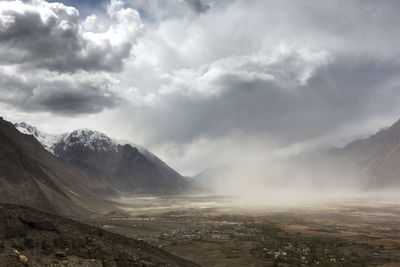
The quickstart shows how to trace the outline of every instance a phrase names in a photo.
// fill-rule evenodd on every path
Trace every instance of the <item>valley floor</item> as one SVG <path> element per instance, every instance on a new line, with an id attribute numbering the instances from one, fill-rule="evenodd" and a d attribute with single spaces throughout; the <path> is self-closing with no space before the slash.
<path id="1" fill-rule="evenodd" d="M 350 202 L 343 204 L 314 206 L 305 208 L 278 208 L 248 209 L 227 207 L 225 198 L 206 197 L 185 199 L 148 197 L 130 200 L 132 205 L 126 209 L 128 214 L 114 213 L 86 222 L 109 231 L 143 240 L 168 251 L 178 256 L 203 266 L 388 266 L 400 266 L 400 204 L 388 203 L 377 203 Z"/>

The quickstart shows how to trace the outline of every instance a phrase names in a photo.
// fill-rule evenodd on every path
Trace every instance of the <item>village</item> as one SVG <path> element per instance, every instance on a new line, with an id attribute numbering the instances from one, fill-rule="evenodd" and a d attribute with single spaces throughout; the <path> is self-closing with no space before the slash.
<path id="1" fill-rule="evenodd" d="M 239 259 L 254 260 L 252 266 L 375 266 L 386 263 L 395 257 L 398 250 L 385 249 L 383 245 L 374 245 L 365 243 L 355 242 L 345 238 L 338 237 L 335 235 L 346 230 L 342 225 L 332 225 L 318 228 L 319 233 L 325 233 L 321 235 L 309 236 L 299 232 L 286 232 L 273 220 L 276 218 L 246 216 L 248 215 L 235 216 L 224 214 L 217 215 L 180 213 L 175 214 L 165 213 L 157 215 L 148 216 L 144 215 L 131 220 L 120 220 L 116 226 L 103 225 L 102 227 L 112 231 L 118 231 L 147 242 L 153 245 L 183 257 L 191 250 L 195 251 L 199 255 L 197 260 L 201 263 L 202 257 L 207 257 L 207 253 L 214 253 L 223 259 L 234 262 Z M 202 251 L 204 255 L 199 254 Z"/>

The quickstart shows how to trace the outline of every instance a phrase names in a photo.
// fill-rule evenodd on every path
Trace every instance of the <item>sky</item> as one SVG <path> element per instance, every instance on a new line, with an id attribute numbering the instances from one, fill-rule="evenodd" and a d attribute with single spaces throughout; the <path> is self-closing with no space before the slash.
<path id="1" fill-rule="evenodd" d="M 65 0 L 61 2 L 38 0 L 16 1 L 0 1 L 0 112 L 3 117 L 14 122 L 25 121 L 49 133 L 59 133 L 81 128 L 93 128 L 114 137 L 140 144 L 148 148 L 184 175 L 193 175 L 208 168 L 233 162 L 255 161 L 262 162 L 271 158 L 285 156 L 322 147 L 342 145 L 353 139 L 370 135 L 400 118 L 400 30 L 400 1 L 342 0 L 301 1 L 243 0 L 117 0 L 105 1 Z"/>

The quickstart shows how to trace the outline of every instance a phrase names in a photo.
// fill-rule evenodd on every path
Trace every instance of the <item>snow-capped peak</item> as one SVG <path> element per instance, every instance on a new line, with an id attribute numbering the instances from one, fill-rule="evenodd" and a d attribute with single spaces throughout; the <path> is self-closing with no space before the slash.
<path id="1" fill-rule="evenodd" d="M 19 131 L 24 134 L 31 135 L 33 135 L 42 145 L 45 149 L 54 154 L 54 144 L 58 142 L 64 138 L 67 134 L 50 134 L 43 132 L 39 130 L 35 127 L 28 124 L 24 122 L 19 122 L 21 123 L 15 123 L 14 125 L 18 131 Z"/>
<path id="2" fill-rule="evenodd" d="M 46 150 L 57 156 L 57 152 L 60 148 L 65 151 L 69 148 L 76 146 L 82 146 L 88 150 L 99 151 L 116 151 L 118 145 L 128 144 L 137 148 L 142 153 L 151 155 L 152 154 L 145 149 L 130 142 L 113 139 L 110 138 L 106 135 L 98 131 L 84 128 L 75 130 L 69 133 L 59 134 L 50 134 L 40 131 L 35 127 L 23 122 L 19 123 L 15 123 L 14 126 L 22 133 L 32 135 L 41 143 Z"/>
<path id="3" fill-rule="evenodd" d="M 100 132 L 89 129 L 77 129 L 66 136 L 62 139 L 64 151 L 68 147 L 78 145 L 82 145 L 86 148 L 90 150 L 103 151 L 115 151 L 117 148 L 117 144 L 110 138 L 104 134 Z"/>
<path id="4" fill-rule="evenodd" d="M 25 134 L 37 136 L 39 131 L 38 131 L 36 127 L 30 125 L 24 122 L 20 122 L 22 123 L 15 123 L 14 125 L 20 132 Z"/>

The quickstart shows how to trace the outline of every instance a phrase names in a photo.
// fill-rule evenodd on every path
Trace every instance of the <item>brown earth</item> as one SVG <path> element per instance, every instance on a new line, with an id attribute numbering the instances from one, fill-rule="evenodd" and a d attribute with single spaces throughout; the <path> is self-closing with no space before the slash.
<path id="1" fill-rule="evenodd" d="M 112 233 L 84 224 L 76 222 L 72 220 L 38 211 L 31 208 L 6 204 L 0 204 L 0 266 L 197 266 L 197 265 L 173 255 L 165 251 L 152 246 L 147 243 Z"/>

